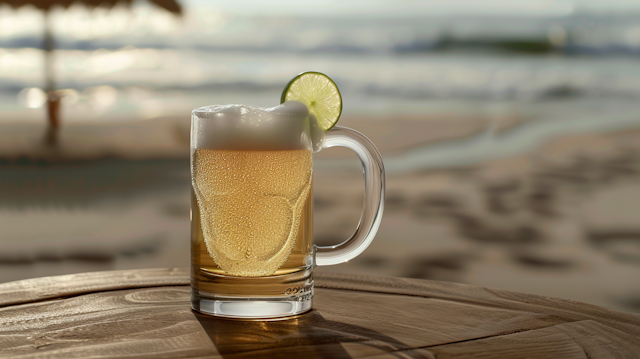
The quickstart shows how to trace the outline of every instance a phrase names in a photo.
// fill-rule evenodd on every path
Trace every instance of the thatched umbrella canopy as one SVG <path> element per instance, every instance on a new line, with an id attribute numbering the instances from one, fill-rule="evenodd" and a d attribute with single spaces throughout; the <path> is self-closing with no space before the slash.
<path id="1" fill-rule="evenodd" d="M 49 10 L 55 7 L 60 7 L 67 8 L 72 5 L 78 3 L 83 4 L 88 7 L 113 7 L 117 5 L 121 5 L 130 6 L 134 0 L 0 0 L 0 4 L 6 4 L 15 8 L 27 5 L 31 5 L 44 11 L 45 15 L 45 27 L 43 48 L 46 52 L 45 61 L 46 91 L 48 96 L 47 105 L 49 126 L 46 139 L 48 144 L 53 145 L 57 144 L 57 134 L 60 124 L 59 114 L 60 98 L 56 93 L 51 61 L 51 54 L 54 49 L 54 42 L 50 27 L 50 22 L 48 18 Z M 146 0 L 149 2 L 161 8 L 178 15 L 182 15 L 182 6 L 175 0 Z"/>
<path id="2" fill-rule="evenodd" d="M 66 8 L 77 3 L 81 3 L 89 7 L 112 7 L 118 4 L 130 5 L 134 2 L 131 0 L 2 0 L 0 3 L 4 3 L 15 8 L 27 5 L 31 5 L 37 8 L 45 11 L 51 9 L 52 7 L 59 6 Z M 147 0 L 151 3 L 173 13 L 180 14 L 182 10 L 180 5 L 174 0 Z"/>

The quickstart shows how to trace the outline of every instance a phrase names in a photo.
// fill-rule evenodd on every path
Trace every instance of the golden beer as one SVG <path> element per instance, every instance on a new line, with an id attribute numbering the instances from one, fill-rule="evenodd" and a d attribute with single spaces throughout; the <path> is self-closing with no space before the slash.
<path id="1" fill-rule="evenodd" d="M 195 149 L 192 161 L 193 174 L 192 223 L 192 271 L 194 275 L 194 288 L 206 292 L 220 293 L 221 287 L 226 287 L 225 296 L 253 295 L 284 296 L 306 292 L 304 288 L 310 285 L 306 280 L 313 261 L 312 252 L 312 152 L 308 150 L 255 151 Z M 226 280 L 236 280 L 234 286 L 223 286 Z M 260 287 L 263 282 L 264 289 L 256 293 L 256 286 Z M 244 277 L 244 282 L 237 282 L 238 277 Z M 282 282 L 273 277 L 283 277 Z"/>

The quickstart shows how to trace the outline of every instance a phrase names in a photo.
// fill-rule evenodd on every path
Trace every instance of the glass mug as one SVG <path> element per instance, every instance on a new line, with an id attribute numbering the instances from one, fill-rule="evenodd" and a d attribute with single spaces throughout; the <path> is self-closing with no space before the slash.
<path id="1" fill-rule="evenodd" d="M 282 318 L 306 312 L 312 308 L 313 288 L 312 270 L 317 266 L 339 264 L 354 258 L 365 250 L 374 238 L 382 219 L 385 180 L 382 159 L 376 148 L 365 136 L 354 130 L 337 126 L 325 133 L 318 127 L 314 117 L 302 103 L 287 102 L 274 108 L 264 109 L 241 105 L 209 106 L 192 111 L 191 132 L 191 168 L 192 190 L 191 221 L 191 267 L 192 309 L 206 314 L 223 317 L 254 319 Z M 365 189 L 364 206 L 360 221 L 353 236 L 339 245 L 325 247 L 313 245 L 313 218 L 312 153 L 332 146 L 344 146 L 356 152 L 364 168 Z"/>

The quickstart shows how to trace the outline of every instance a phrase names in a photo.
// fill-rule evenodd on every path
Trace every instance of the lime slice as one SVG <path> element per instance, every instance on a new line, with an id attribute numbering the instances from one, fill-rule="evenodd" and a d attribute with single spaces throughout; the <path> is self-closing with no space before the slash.
<path id="1" fill-rule="evenodd" d="M 317 72 L 304 72 L 293 78 L 287 85 L 283 91 L 281 98 L 281 103 L 288 101 L 298 101 L 304 103 L 308 108 L 310 113 L 315 116 L 321 128 L 326 131 L 332 128 L 337 122 L 341 114 L 342 108 L 342 98 L 337 86 L 329 77 L 324 74 Z"/>

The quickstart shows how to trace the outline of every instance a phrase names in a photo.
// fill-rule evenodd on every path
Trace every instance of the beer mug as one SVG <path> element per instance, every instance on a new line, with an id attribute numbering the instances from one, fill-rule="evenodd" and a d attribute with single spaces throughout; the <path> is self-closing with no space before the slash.
<path id="1" fill-rule="evenodd" d="M 337 126 L 325 133 L 304 105 L 298 102 L 287 102 L 277 107 L 265 109 L 242 105 L 208 106 L 192 111 L 191 132 L 191 168 L 192 190 L 191 221 L 191 270 L 192 308 L 198 312 L 221 317 L 256 319 L 280 318 L 299 314 L 311 310 L 314 290 L 312 272 L 316 266 L 333 265 L 349 261 L 364 251 L 372 241 L 379 227 L 383 211 L 384 189 L 384 170 L 381 157 L 375 146 L 363 135 L 351 129 Z M 364 168 L 365 194 L 361 218 L 353 236 L 340 244 L 326 247 L 313 245 L 313 218 L 312 153 L 332 146 L 343 146 L 352 149 L 358 156 Z"/>

